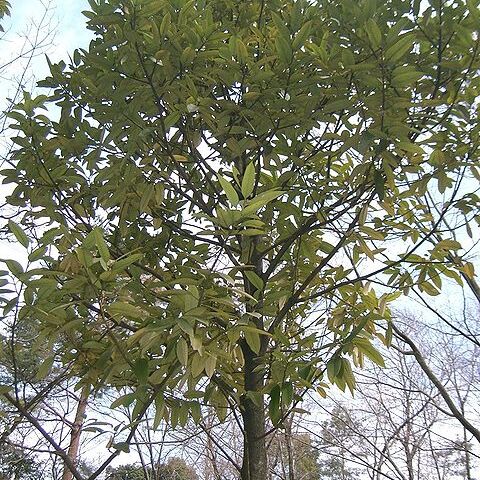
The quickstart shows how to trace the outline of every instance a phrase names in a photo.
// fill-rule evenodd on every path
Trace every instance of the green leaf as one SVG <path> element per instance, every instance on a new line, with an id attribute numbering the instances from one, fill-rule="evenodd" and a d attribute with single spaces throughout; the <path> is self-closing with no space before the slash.
<path id="1" fill-rule="evenodd" d="M 466 274 L 468 278 L 473 279 L 474 279 L 475 275 L 475 270 L 474 265 L 470 262 L 465 262 L 463 266 L 460 269 L 462 272 Z"/>
<path id="2" fill-rule="evenodd" d="M 165 404 L 163 396 L 160 392 L 155 398 L 154 403 L 155 401 L 155 415 L 153 425 L 153 430 L 157 430 L 163 418 L 165 411 Z"/>
<path id="3" fill-rule="evenodd" d="M 246 46 L 243 41 L 239 38 L 237 38 L 236 45 L 236 56 L 239 62 L 243 64 L 247 63 L 248 59 L 248 51 Z"/>
<path id="4" fill-rule="evenodd" d="M 193 327 L 189 320 L 187 318 L 181 317 L 177 319 L 178 326 L 179 326 L 181 330 L 188 334 L 189 336 L 193 336 Z"/>
<path id="5" fill-rule="evenodd" d="M 463 248 L 462 247 L 462 246 L 458 241 L 449 239 L 445 239 L 440 241 L 435 245 L 434 250 L 438 250 L 455 251 Z"/>
<path id="6" fill-rule="evenodd" d="M 242 180 L 241 189 L 244 199 L 247 199 L 253 192 L 255 183 L 255 179 L 256 175 L 255 166 L 254 162 L 250 162 L 245 169 L 244 174 Z"/>
<path id="7" fill-rule="evenodd" d="M 42 380 L 46 378 L 50 372 L 52 368 L 54 361 L 54 356 L 48 356 L 50 357 L 45 358 L 39 366 L 35 377 L 36 380 Z"/>
<path id="8" fill-rule="evenodd" d="M 45 255 L 47 251 L 47 247 L 45 246 L 41 246 L 30 253 L 28 257 L 29 261 L 33 262 L 42 259 Z"/>
<path id="9" fill-rule="evenodd" d="M 349 99 L 339 99 L 326 104 L 324 108 L 324 112 L 327 113 L 331 113 L 341 111 L 350 107 L 352 107 L 352 101 Z"/>
<path id="10" fill-rule="evenodd" d="M 146 384 L 149 374 L 149 363 L 147 359 L 143 358 L 138 358 L 135 362 L 133 366 L 133 371 L 139 382 L 141 386 L 142 385 Z"/>
<path id="11" fill-rule="evenodd" d="M 270 394 L 269 411 L 269 415 L 273 423 L 275 424 L 279 421 L 281 417 L 280 404 L 280 385 L 276 385 L 271 389 Z"/>
<path id="12" fill-rule="evenodd" d="M 383 241 L 381 240 L 385 240 L 385 235 L 382 231 L 376 230 L 370 227 L 364 226 L 363 226 L 358 229 L 363 233 L 367 234 L 369 238 L 370 239 Z"/>
<path id="13" fill-rule="evenodd" d="M 196 378 L 204 371 L 206 358 L 205 356 L 201 356 L 198 352 L 195 352 L 192 358 L 190 370 L 190 373 L 193 378 Z"/>
<path id="14" fill-rule="evenodd" d="M 356 384 L 355 378 L 350 364 L 350 363 L 347 359 L 343 358 L 342 360 L 343 366 L 343 377 L 353 397 Z"/>
<path id="15" fill-rule="evenodd" d="M 111 446 L 116 450 L 121 451 L 125 453 L 129 453 L 130 451 L 130 447 L 128 443 L 126 442 L 117 442 L 119 443 L 115 443 Z"/>
<path id="16" fill-rule="evenodd" d="M 414 45 L 414 35 L 408 34 L 403 36 L 396 42 L 388 48 L 385 52 L 385 57 L 387 61 L 394 62 L 401 58 L 407 53 L 411 51 Z"/>
<path id="17" fill-rule="evenodd" d="M 377 194 L 380 201 L 384 200 L 385 196 L 385 185 L 386 181 L 384 176 L 381 171 L 377 170 L 376 169 L 374 175 L 375 193 Z"/>
<path id="18" fill-rule="evenodd" d="M 368 340 L 362 339 L 354 339 L 353 342 L 363 354 L 373 362 L 382 367 L 385 367 L 384 359 L 380 353 Z"/>
<path id="19" fill-rule="evenodd" d="M 284 193 L 285 192 L 274 190 L 269 190 L 258 195 L 246 202 L 245 206 L 242 211 L 243 216 L 247 216 L 255 213 L 263 207 Z"/>
<path id="20" fill-rule="evenodd" d="M 176 345 L 176 354 L 177 358 L 182 365 L 186 366 L 188 362 L 188 346 L 186 340 L 182 337 L 180 337 Z"/>
<path id="21" fill-rule="evenodd" d="M 120 406 L 128 407 L 130 405 L 134 402 L 136 398 L 135 393 L 130 393 L 123 395 L 116 399 L 110 406 L 111 409 L 114 409 Z"/>
<path id="22" fill-rule="evenodd" d="M 292 49 L 295 50 L 299 49 L 303 46 L 310 35 L 312 26 L 312 22 L 311 21 L 307 21 L 301 28 L 297 34 L 296 34 L 294 39 L 292 43 Z"/>
<path id="23" fill-rule="evenodd" d="M 398 67 L 393 71 L 392 76 L 392 85 L 399 87 L 411 85 L 413 84 L 421 78 L 423 74 L 422 73 L 411 68 L 405 67 Z"/>
<path id="24" fill-rule="evenodd" d="M 94 236 L 95 244 L 101 257 L 104 261 L 104 262 L 108 262 L 110 259 L 110 254 L 109 249 L 103 237 L 103 233 L 101 229 L 97 226 L 93 231 Z"/>
<path id="25" fill-rule="evenodd" d="M 190 412 L 191 410 L 191 416 L 195 423 L 195 424 L 199 424 L 202 419 L 202 415 L 201 406 L 199 402 L 195 401 L 191 402 L 189 402 Z"/>
<path id="26" fill-rule="evenodd" d="M 338 357 L 334 356 L 327 363 L 327 373 L 328 379 L 330 383 L 334 383 L 338 369 L 340 359 Z"/>
<path id="27" fill-rule="evenodd" d="M 292 383 L 288 382 L 283 384 L 282 389 L 282 393 L 281 397 L 282 399 L 282 404 L 285 408 L 289 407 L 293 400 L 293 395 L 294 391 Z"/>
<path id="28" fill-rule="evenodd" d="M 287 39 L 280 35 L 278 35 L 275 40 L 275 44 L 278 55 L 280 59 L 284 64 L 288 65 L 291 63 L 293 54 L 292 47 L 290 43 Z"/>
<path id="29" fill-rule="evenodd" d="M 24 273 L 24 271 L 22 265 L 18 262 L 14 260 L 10 259 L 6 259 L 4 260 L 0 260 L 3 261 L 7 266 L 7 267 L 12 274 L 17 277 L 22 274 Z"/>
<path id="30" fill-rule="evenodd" d="M 264 287 L 264 283 L 261 277 L 253 271 L 251 270 L 246 270 L 245 273 L 246 276 L 250 282 L 257 290 L 261 291 Z"/>
<path id="31" fill-rule="evenodd" d="M 113 271 L 120 271 L 124 270 L 129 266 L 134 263 L 139 261 L 143 256 L 144 255 L 140 253 L 136 253 L 120 259 L 116 260 L 116 262 L 111 267 Z"/>
<path id="32" fill-rule="evenodd" d="M 217 174 L 218 179 L 230 203 L 234 206 L 236 206 L 239 202 L 239 198 L 237 193 L 235 189 L 231 183 L 229 182 L 219 174 Z"/>
<path id="33" fill-rule="evenodd" d="M 411 153 L 423 155 L 425 153 L 423 149 L 418 145 L 413 143 L 407 142 L 400 142 L 395 145 L 397 149 L 403 150 L 403 151 Z"/>
<path id="34" fill-rule="evenodd" d="M 11 220 L 10 221 L 9 219 L 8 224 L 9 229 L 14 236 L 21 245 L 26 248 L 29 246 L 29 240 L 27 236 L 21 227 L 17 224 Z"/>
<path id="35" fill-rule="evenodd" d="M 211 378 L 214 374 L 217 362 L 217 358 L 213 355 L 207 354 L 207 356 L 205 362 L 205 372 L 208 377 Z"/>
<path id="36" fill-rule="evenodd" d="M 244 335 L 247 343 L 250 348 L 254 353 L 258 354 L 260 351 L 261 343 L 260 339 L 260 335 L 256 331 L 252 331 L 252 329 L 245 329 L 244 331 Z"/>
<path id="37" fill-rule="evenodd" d="M 385 335 L 385 343 L 387 347 L 390 347 L 392 343 L 393 337 L 393 326 L 391 321 L 389 321 L 387 327 Z"/>
<path id="38" fill-rule="evenodd" d="M 372 47 L 377 48 L 381 45 L 382 35 L 380 30 L 378 26 L 375 21 L 371 18 L 367 20 L 365 27 L 369 40 L 372 45 Z"/>
<path id="39" fill-rule="evenodd" d="M 171 22 L 171 16 L 169 12 L 167 12 L 163 17 L 163 18 L 160 25 L 159 32 L 162 36 L 168 34 L 170 28 Z"/>
<path id="40" fill-rule="evenodd" d="M 128 303 L 122 302 L 113 302 L 107 307 L 107 311 L 113 316 L 121 316 L 130 317 L 136 319 L 142 318 L 145 314 L 137 307 Z"/>
<path id="41" fill-rule="evenodd" d="M 439 290 L 433 286 L 433 285 L 428 282 L 421 282 L 423 283 L 419 284 L 419 289 L 424 292 L 431 296 L 436 296 L 440 294 Z"/>
<path id="42" fill-rule="evenodd" d="M 153 184 L 148 184 L 145 188 L 141 197 L 139 205 L 139 209 L 141 212 L 145 212 L 150 202 L 150 200 L 154 197 L 155 191 L 155 185 Z"/>

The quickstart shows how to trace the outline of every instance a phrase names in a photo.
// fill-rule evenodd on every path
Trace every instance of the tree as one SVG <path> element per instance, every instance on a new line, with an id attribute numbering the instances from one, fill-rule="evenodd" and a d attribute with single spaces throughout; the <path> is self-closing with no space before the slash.
<path id="1" fill-rule="evenodd" d="M 125 465 L 112 469 L 107 470 L 107 480 L 185 480 L 198 480 L 194 470 L 185 463 L 185 461 L 179 458 L 171 458 L 167 464 L 159 464 L 153 471 L 149 467 L 146 472 L 142 466 L 134 465 Z"/>
<path id="2" fill-rule="evenodd" d="M 144 480 L 145 476 L 143 471 L 141 467 L 134 465 L 123 465 L 113 469 L 107 470 L 107 478 L 111 480 Z"/>
<path id="3" fill-rule="evenodd" d="M 274 438 L 269 442 L 268 451 L 269 469 L 271 478 L 277 478 L 280 480 L 318 480 L 320 473 L 318 458 L 319 454 L 318 449 L 313 446 L 310 435 L 303 432 L 293 431 L 295 417 L 291 415 L 285 425 L 284 431 L 278 431 Z M 297 419 L 297 423 L 301 425 L 301 420 Z"/>
<path id="4" fill-rule="evenodd" d="M 355 450 L 355 442 L 353 433 L 357 427 L 351 415 L 340 407 L 332 409 L 331 416 L 332 417 L 322 423 L 320 446 L 321 450 L 326 452 L 327 456 L 319 461 L 320 469 L 320 474 L 319 478 L 324 479 L 352 480 L 359 478 L 360 470 L 351 466 L 348 462 L 352 457 L 351 452 Z"/>
<path id="5" fill-rule="evenodd" d="M 391 479 L 404 479 L 440 480 L 472 477 L 478 444 L 470 443 L 474 436 L 467 435 L 460 420 L 457 425 L 455 419 L 443 397 L 412 353 L 405 350 L 407 346 L 399 335 L 394 337 L 390 351 L 382 351 L 386 364 L 384 368 L 372 367 L 356 373 L 358 384 L 354 399 L 347 401 L 335 401 L 335 396 L 327 402 L 312 398 L 321 412 L 315 411 L 315 416 L 328 417 L 322 428 L 311 421 L 306 426 L 321 453 L 320 460 L 324 476 L 329 470 L 331 478 L 342 478 L 342 473 L 356 467 L 357 471 L 350 478 Z M 457 393 L 464 412 L 468 411 L 468 418 L 472 425 L 478 424 L 478 398 L 475 394 L 478 384 L 473 372 L 478 371 L 476 359 L 468 354 L 468 340 L 441 330 L 441 324 L 421 316 L 417 309 L 414 315 L 398 314 L 395 323 L 408 338 L 416 338 L 420 343 L 423 353 L 422 362 L 438 369 L 436 375 L 444 390 L 451 394 L 454 402 Z M 451 313 L 443 309 L 443 315 L 450 318 L 450 323 L 455 322 Z"/>
<path id="6" fill-rule="evenodd" d="M 129 387 L 133 390 L 115 401 L 113 406 L 134 405 L 134 416 L 129 433 L 121 442 L 113 443 L 114 453 L 90 478 L 97 478 L 117 453 L 128 448 L 148 407 L 156 406 L 156 426 L 165 418 L 174 426 L 202 417 L 202 403 L 215 407 L 219 420 L 234 414 L 245 433 L 241 480 L 267 479 L 266 437 L 284 421 L 309 388 L 324 389 L 326 378 L 343 390 L 356 387 L 351 364 L 362 366 L 365 358 L 384 364 L 372 341 L 377 336 L 389 345 L 392 333 L 388 303 L 414 286 L 432 296 L 439 292 L 438 277 L 462 272 L 473 278 L 473 266 L 462 258 L 461 243 L 447 235 L 428 251 L 428 241 L 448 215 L 474 218 L 479 199 L 469 191 L 467 178 L 478 173 L 478 78 L 473 77 L 479 66 L 478 1 L 386 2 L 362 1 L 252 0 L 244 3 L 227 0 L 91 0 L 87 17 L 95 38 L 87 50 L 75 50 L 71 63 L 50 64 L 50 76 L 38 84 L 49 91 L 33 98 L 28 92 L 10 115 L 18 132 L 10 169 L 2 170 L 6 182 L 16 185 L 8 203 L 28 210 L 10 229 L 29 250 L 30 260 L 41 262 L 26 271 L 11 259 L 6 265 L 26 287 L 21 316 L 40 323 L 38 343 L 50 346 L 54 359 L 63 363 L 82 388 Z M 425 214 L 425 192 L 432 192 L 438 218 Z M 19 224 L 33 227 L 30 241 Z M 388 288 L 375 292 L 368 280 Z M 55 104 L 57 111 L 38 112 Z"/>
<path id="7" fill-rule="evenodd" d="M 320 478 L 320 469 L 318 463 L 319 450 L 312 447 L 312 442 L 311 437 L 307 434 L 298 434 L 294 436 L 292 441 L 294 454 L 294 480 L 316 480 Z"/>
<path id="8" fill-rule="evenodd" d="M 42 477 L 42 471 L 39 462 L 27 453 L 17 448 L 2 444 L 0 447 L 0 480 L 36 480 Z"/>

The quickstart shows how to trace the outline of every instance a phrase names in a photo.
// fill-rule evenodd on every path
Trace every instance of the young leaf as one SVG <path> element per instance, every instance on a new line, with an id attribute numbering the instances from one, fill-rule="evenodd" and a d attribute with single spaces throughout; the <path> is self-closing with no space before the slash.
<path id="1" fill-rule="evenodd" d="M 222 188 L 226 195 L 230 203 L 234 206 L 238 205 L 239 199 L 238 195 L 232 184 L 229 182 L 219 174 L 217 175 L 220 185 L 221 183 Z"/>

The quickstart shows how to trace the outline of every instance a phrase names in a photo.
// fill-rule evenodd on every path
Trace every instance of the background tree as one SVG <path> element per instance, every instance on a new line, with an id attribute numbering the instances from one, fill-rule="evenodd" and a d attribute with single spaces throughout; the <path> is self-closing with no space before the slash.
<path id="1" fill-rule="evenodd" d="M 0 446 L 0 480 L 37 480 L 42 477 L 42 469 L 38 462 L 29 453 L 17 448 L 2 443 Z"/>
<path id="2" fill-rule="evenodd" d="M 343 390 L 356 387 L 351 364 L 362 366 L 365 358 L 384 364 L 372 341 L 377 336 L 388 345 L 393 337 L 388 302 L 415 286 L 432 296 L 439 292 L 437 277 L 463 271 L 469 279 L 475 275 L 457 240 L 445 237 L 431 249 L 426 248 L 445 217 L 460 215 L 468 221 L 477 214 L 478 200 L 468 189 L 470 175 L 478 175 L 478 82 L 472 77 L 479 67 L 478 2 L 389 2 L 309 1 L 135 1 L 90 1 L 89 26 L 96 36 L 87 50 L 76 50 L 71 64 L 50 64 L 51 75 L 40 83 L 49 93 L 34 97 L 27 93 L 10 115 L 19 133 L 9 169 L 2 170 L 6 182 L 15 184 L 9 203 L 27 210 L 9 229 L 42 266 L 26 271 L 11 260 L 7 266 L 26 287 L 21 317 L 39 324 L 37 344 L 50 349 L 52 359 L 65 366 L 80 388 L 131 388 L 113 406 L 134 405 L 131 427 L 91 479 L 97 478 L 119 452 L 127 449 L 152 404 L 157 411 L 153 429 L 165 418 L 174 427 L 202 417 L 202 404 L 213 406 L 220 420 L 235 415 L 245 437 L 240 471 L 243 480 L 267 479 L 267 438 L 312 387 L 323 389 L 326 378 Z M 434 191 L 435 218 L 429 215 L 424 202 L 425 191 Z M 31 244 L 19 224 L 35 227 Z M 38 111 L 54 104 L 59 108 L 59 115 Z M 56 452 L 67 462 L 64 449 L 50 441 Z M 67 465 L 75 479 L 81 477 L 71 460 Z M 7 392 L 4 396 L 17 408 L 22 405 Z M 376 291 L 367 280 L 381 284 Z"/>
<path id="3" fill-rule="evenodd" d="M 140 465 L 125 465 L 115 468 L 108 468 L 107 473 L 106 480 L 197 480 L 197 476 L 193 468 L 187 465 L 183 459 L 171 457 L 167 464 L 159 464 L 152 469 L 150 468 L 145 469 Z"/>
<path id="4" fill-rule="evenodd" d="M 324 453 L 322 458 L 319 462 L 320 479 L 327 479 L 352 480 L 359 478 L 360 469 L 354 467 L 351 462 L 358 454 L 354 457 L 353 453 L 358 449 L 355 444 L 355 436 L 351 433 L 358 430 L 358 426 L 354 424 L 351 413 L 344 409 L 340 408 L 334 408 L 331 412 L 331 418 L 323 422 L 321 426 L 319 444 L 318 449 Z"/>

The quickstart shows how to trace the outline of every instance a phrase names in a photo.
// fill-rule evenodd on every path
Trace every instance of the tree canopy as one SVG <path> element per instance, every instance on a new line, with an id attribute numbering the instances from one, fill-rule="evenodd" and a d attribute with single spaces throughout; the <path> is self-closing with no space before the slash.
<path id="1" fill-rule="evenodd" d="M 471 178 L 478 178 L 478 114 L 479 20 L 478 1 L 455 2 L 256 0 L 238 2 L 231 0 L 89 0 L 88 26 L 96 36 L 87 50 L 75 50 L 69 63 L 50 64 L 50 76 L 39 83 L 46 93 L 35 97 L 27 93 L 11 114 L 17 134 L 10 167 L 1 171 L 6 183 L 15 184 L 8 201 L 22 212 L 18 221 L 9 223 L 12 234 L 29 250 L 29 269 L 10 259 L 6 265 L 25 286 L 21 315 L 38 328 L 38 345 L 51 351 L 42 368 L 46 373 L 53 362 L 63 362 L 81 386 L 131 388 L 111 406 L 135 404 L 134 417 L 139 421 L 149 406 L 156 405 L 156 426 L 164 418 L 174 426 L 185 423 L 189 415 L 199 422 L 204 404 L 213 405 L 221 421 L 229 412 L 238 413 L 246 435 L 242 479 L 265 479 L 266 415 L 274 426 L 279 426 L 307 389 L 316 388 L 323 396 L 328 383 L 355 390 L 352 366 L 362 366 L 365 357 L 381 365 L 382 359 L 372 342 L 377 337 L 388 345 L 392 334 L 389 303 L 414 285 L 432 296 L 439 292 L 442 277 L 473 277 L 473 265 L 462 258 L 462 246 L 449 231 L 465 226 L 469 235 L 478 204 Z M 124 450 L 139 423 L 134 422 L 128 437 L 113 447 Z"/>

